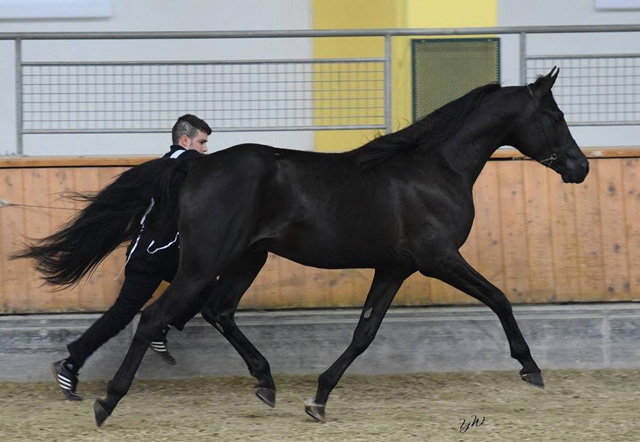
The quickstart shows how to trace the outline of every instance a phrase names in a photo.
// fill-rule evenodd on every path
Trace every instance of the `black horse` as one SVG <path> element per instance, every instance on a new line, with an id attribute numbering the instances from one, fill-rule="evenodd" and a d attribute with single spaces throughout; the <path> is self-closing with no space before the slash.
<path id="1" fill-rule="evenodd" d="M 144 311 L 126 358 L 107 389 L 107 397 L 96 401 L 93 412 L 100 426 L 127 392 L 152 338 L 169 323 L 181 327 L 198 311 L 228 339 L 247 363 L 250 373 L 258 379 L 256 394 L 268 405 L 275 405 L 275 386 L 268 363 L 233 322 L 237 304 L 264 265 L 269 251 L 304 265 L 325 268 L 374 268 L 375 275 L 349 348 L 319 377 L 316 395 L 305 403 L 307 414 L 322 422 L 328 397 L 349 365 L 370 345 L 402 281 L 415 272 L 441 280 L 485 303 L 497 314 L 507 336 L 512 357 L 522 363 L 521 378 L 528 383 L 543 388 L 543 378 L 518 327 L 507 297 L 467 263 L 459 252 L 470 231 L 474 217 L 473 185 L 492 153 L 501 145 L 509 145 L 560 174 L 565 183 L 582 183 L 588 172 L 588 162 L 575 142 L 550 91 L 559 71 L 555 69 L 528 86 L 508 87 L 492 84 L 480 87 L 400 131 L 380 137 L 355 150 L 338 154 L 307 153 L 251 144 L 235 146 L 193 163 L 157 159 L 131 169 L 91 199 L 91 203 L 60 231 L 19 253 L 18 257 L 34 257 L 49 283 L 68 285 L 76 283 L 120 243 L 132 237 L 151 196 L 162 209 L 176 192 L 169 190 L 172 175 L 187 174 L 179 193 L 180 266 L 174 281 L 159 299 Z M 218 277 L 214 292 L 204 300 L 198 294 Z M 176 214 L 158 212 L 156 223 Z"/>

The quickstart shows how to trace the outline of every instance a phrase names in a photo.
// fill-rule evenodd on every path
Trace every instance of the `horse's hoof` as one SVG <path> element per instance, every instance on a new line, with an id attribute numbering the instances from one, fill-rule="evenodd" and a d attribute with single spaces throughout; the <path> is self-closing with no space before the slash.
<path id="1" fill-rule="evenodd" d="M 305 401 L 305 410 L 308 415 L 318 422 L 325 422 L 325 405 L 322 405 L 315 403 L 315 400 L 310 398 Z"/>
<path id="2" fill-rule="evenodd" d="M 521 374 L 521 378 L 527 383 L 534 386 L 539 388 L 544 389 L 545 387 L 543 379 L 541 372 L 537 372 L 535 373 L 529 373 Z"/>
<path id="3" fill-rule="evenodd" d="M 99 428 L 109 416 L 111 414 L 107 410 L 105 406 L 105 402 L 100 399 L 96 399 L 93 405 L 93 409 L 96 423 Z"/>
<path id="4" fill-rule="evenodd" d="M 276 399 L 276 392 L 275 390 L 262 387 L 257 387 L 255 393 L 260 400 L 273 409 L 275 407 Z"/>

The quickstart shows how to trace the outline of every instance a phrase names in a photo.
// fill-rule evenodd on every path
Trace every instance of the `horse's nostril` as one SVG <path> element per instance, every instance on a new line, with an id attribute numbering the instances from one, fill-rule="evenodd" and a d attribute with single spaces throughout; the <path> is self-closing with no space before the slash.
<path id="1" fill-rule="evenodd" d="M 590 166 L 587 158 L 582 158 L 580 162 L 581 165 L 585 173 L 585 175 L 588 174 Z"/>

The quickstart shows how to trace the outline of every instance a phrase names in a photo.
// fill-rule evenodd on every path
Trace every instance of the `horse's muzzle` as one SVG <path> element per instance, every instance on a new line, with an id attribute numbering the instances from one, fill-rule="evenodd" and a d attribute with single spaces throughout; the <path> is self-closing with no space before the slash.
<path id="1" fill-rule="evenodd" d="M 562 166 L 558 171 L 561 175 L 563 182 L 568 183 L 582 183 L 586 178 L 589 172 L 589 163 L 587 158 L 583 155 L 576 159 L 567 158 Z"/>

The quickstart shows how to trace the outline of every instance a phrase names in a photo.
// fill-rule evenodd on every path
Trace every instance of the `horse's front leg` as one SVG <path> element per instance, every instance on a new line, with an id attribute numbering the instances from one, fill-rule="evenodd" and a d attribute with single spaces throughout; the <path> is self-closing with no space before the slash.
<path id="1" fill-rule="evenodd" d="M 276 393 L 275 384 L 272 377 L 269 364 L 265 357 L 259 352 L 237 326 L 234 317 L 238 304 L 264 265 L 267 258 L 267 252 L 247 252 L 237 260 L 221 274 L 214 294 L 205 305 L 201 312 L 203 317 L 212 325 L 229 341 L 246 363 L 251 375 L 258 379 L 255 392 L 263 402 L 271 407 L 275 406 Z"/>
<path id="2" fill-rule="evenodd" d="M 477 299 L 484 303 L 495 312 L 499 319 L 509 342 L 511 356 L 520 362 L 523 368 L 520 372 L 521 378 L 528 383 L 544 389 L 544 384 L 540 369 L 532 357 L 528 346 L 521 332 L 513 315 L 512 306 L 502 291 L 489 282 L 485 278 L 466 262 L 466 260 L 456 251 L 451 253 L 444 259 L 439 260 L 438 265 L 425 270 L 421 268 L 421 272 L 427 276 L 433 276 Z"/>
<path id="3" fill-rule="evenodd" d="M 331 392 L 335 387 L 346 370 L 356 358 L 366 350 L 373 340 L 386 313 L 394 297 L 404 281 L 413 271 L 402 269 L 398 270 L 376 270 L 375 275 L 350 345 L 328 370 L 319 376 L 316 396 L 312 399 L 305 400 L 305 411 L 316 420 L 324 422 L 326 403 Z"/>
<path id="4" fill-rule="evenodd" d="M 193 311 L 195 303 L 201 302 L 198 296 L 206 285 L 212 282 L 212 278 L 194 278 L 184 277 L 179 274 L 169 287 L 155 303 L 143 311 L 141 318 L 128 352 L 114 378 L 108 383 L 106 399 L 96 399 L 93 408 L 96 422 L 99 427 L 112 413 L 119 402 L 127 393 L 144 356 L 151 342 L 173 319 L 183 317 L 186 312 Z"/>

